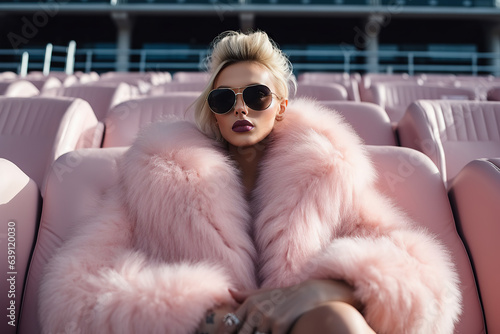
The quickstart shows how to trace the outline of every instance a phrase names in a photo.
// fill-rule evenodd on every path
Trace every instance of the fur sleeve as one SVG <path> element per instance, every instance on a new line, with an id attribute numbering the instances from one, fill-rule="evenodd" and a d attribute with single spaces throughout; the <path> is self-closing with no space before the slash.
<path id="1" fill-rule="evenodd" d="M 458 287 L 459 281 L 451 257 L 443 246 L 425 231 L 412 228 L 406 217 L 402 215 L 379 195 L 378 199 L 373 199 L 371 203 L 377 205 L 380 210 L 366 209 L 374 215 L 370 218 L 364 218 L 342 237 L 336 239 L 318 256 L 313 261 L 315 270 L 312 277 L 321 278 L 343 279 L 354 287 L 356 297 L 364 306 L 363 313 L 367 321 L 377 333 L 434 333 L 439 334 L 452 333 L 461 311 L 461 294 Z"/>
<path id="2" fill-rule="evenodd" d="M 206 310 L 214 306 L 232 302 L 227 287 L 252 288 L 255 284 L 254 264 L 255 250 L 248 234 L 248 211 L 241 198 L 237 201 L 239 186 L 237 175 L 221 153 L 189 123 L 183 122 L 173 124 L 158 122 L 143 130 L 138 139 L 118 163 L 119 182 L 110 191 L 102 210 L 74 237 L 65 243 L 49 264 L 42 282 L 40 301 L 40 317 L 45 333 L 192 333 L 201 321 Z"/>
<path id="3" fill-rule="evenodd" d="M 260 215 L 256 221 L 257 243 L 261 256 L 260 274 L 266 286 L 289 286 L 309 278 L 338 279 L 347 281 L 354 287 L 356 296 L 363 304 L 365 317 L 376 333 L 452 333 L 461 310 L 461 296 L 458 287 L 458 278 L 451 258 L 443 246 L 428 233 L 419 229 L 386 198 L 377 192 L 375 186 L 376 173 L 371 161 L 359 138 L 339 115 L 307 101 L 298 101 L 290 108 L 288 116 L 274 132 L 270 155 L 274 159 L 268 159 L 261 170 L 261 183 L 257 190 Z"/>
<path id="4" fill-rule="evenodd" d="M 44 333 L 189 333 L 195 330 L 207 309 L 219 304 L 228 303 L 230 299 L 227 288 L 230 284 L 230 280 L 222 269 L 207 263 L 190 264 L 186 263 L 172 264 L 151 261 L 130 246 L 131 230 L 124 217 L 117 211 L 113 214 L 109 213 L 90 223 L 74 238 L 65 244 L 51 260 L 46 269 L 41 285 L 39 315 Z"/>

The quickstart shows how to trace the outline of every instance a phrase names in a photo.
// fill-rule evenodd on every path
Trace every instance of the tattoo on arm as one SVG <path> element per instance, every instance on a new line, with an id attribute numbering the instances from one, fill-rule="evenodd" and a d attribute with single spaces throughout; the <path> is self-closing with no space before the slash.
<path id="1" fill-rule="evenodd" d="M 206 324 L 214 324 L 214 322 L 215 312 L 214 312 L 211 310 L 209 310 L 206 315 Z"/>

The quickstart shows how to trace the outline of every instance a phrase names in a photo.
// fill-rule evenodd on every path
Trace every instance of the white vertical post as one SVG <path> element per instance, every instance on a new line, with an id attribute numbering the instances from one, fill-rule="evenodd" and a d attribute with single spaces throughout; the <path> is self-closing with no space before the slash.
<path id="1" fill-rule="evenodd" d="M 20 77 L 26 77 L 28 71 L 29 53 L 27 52 L 23 52 L 22 57 L 20 69 L 19 73 Z"/>
<path id="2" fill-rule="evenodd" d="M 133 19 L 134 18 L 130 18 L 128 14 L 123 12 L 113 12 L 111 15 L 117 27 L 117 48 L 116 71 L 123 72 L 127 72 L 129 69 L 129 54 L 132 41 Z"/>
<path id="3" fill-rule="evenodd" d="M 43 74 L 44 76 L 48 76 L 50 71 L 51 61 L 53 49 L 53 45 L 50 43 L 48 43 L 46 47 L 44 62 L 43 69 Z"/>
<path id="4" fill-rule="evenodd" d="M 381 21 L 384 19 L 379 15 L 374 14 L 369 16 L 366 22 L 365 29 L 366 49 L 368 56 L 366 62 L 368 72 L 376 73 L 379 72 L 379 59 L 378 55 L 379 47 L 379 41 L 378 39 L 381 27 Z"/>
<path id="5" fill-rule="evenodd" d="M 92 58 L 93 54 L 92 50 L 88 50 L 86 54 L 86 60 L 85 71 L 86 73 L 90 73 L 92 69 Z"/>
<path id="6" fill-rule="evenodd" d="M 490 65 L 493 69 L 492 73 L 496 76 L 500 75 L 500 23 L 492 23 L 489 27 L 487 37 L 488 35 L 488 50 L 489 52 L 497 54 L 496 56 L 492 57 L 490 61 Z"/>
<path id="7" fill-rule="evenodd" d="M 66 62 L 65 73 L 69 75 L 73 74 L 74 72 L 75 55 L 76 47 L 76 42 L 74 41 L 70 41 L 69 45 L 68 45 Z"/>

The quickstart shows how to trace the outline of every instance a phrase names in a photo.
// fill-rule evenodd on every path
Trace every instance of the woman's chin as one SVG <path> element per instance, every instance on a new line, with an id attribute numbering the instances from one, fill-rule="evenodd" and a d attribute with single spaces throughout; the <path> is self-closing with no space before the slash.
<path id="1" fill-rule="evenodd" d="M 224 139 L 233 146 L 243 148 L 255 146 L 259 146 L 264 140 L 268 136 L 267 132 L 266 134 L 258 133 L 260 134 L 250 132 L 239 133 L 235 133 L 228 136 L 229 137 Z"/>

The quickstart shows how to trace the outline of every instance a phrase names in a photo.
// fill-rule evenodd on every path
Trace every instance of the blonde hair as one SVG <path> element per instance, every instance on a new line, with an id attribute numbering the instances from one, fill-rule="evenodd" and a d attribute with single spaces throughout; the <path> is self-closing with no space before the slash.
<path id="1" fill-rule="evenodd" d="M 289 89 L 295 89 L 296 85 L 292 70 L 292 65 L 286 56 L 268 36 L 265 32 L 260 31 L 252 32 L 247 34 L 234 31 L 228 31 L 219 35 L 212 44 L 211 54 L 207 58 L 207 68 L 210 74 L 208 85 L 194 103 L 195 113 L 195 121 L 198 128 L 208 136 L 219 141 L 224 140 L 216 124 L 215 118 L 206 101 L 209 94 L 219 73 L 228 66 L 235 63 L 245 61 L 252 61 L 260 64 L 266 67 L 270 72 L 274 80 L 276 87 L 276 94 L 282 98 L 288 98 L 289 94 Z"/>

